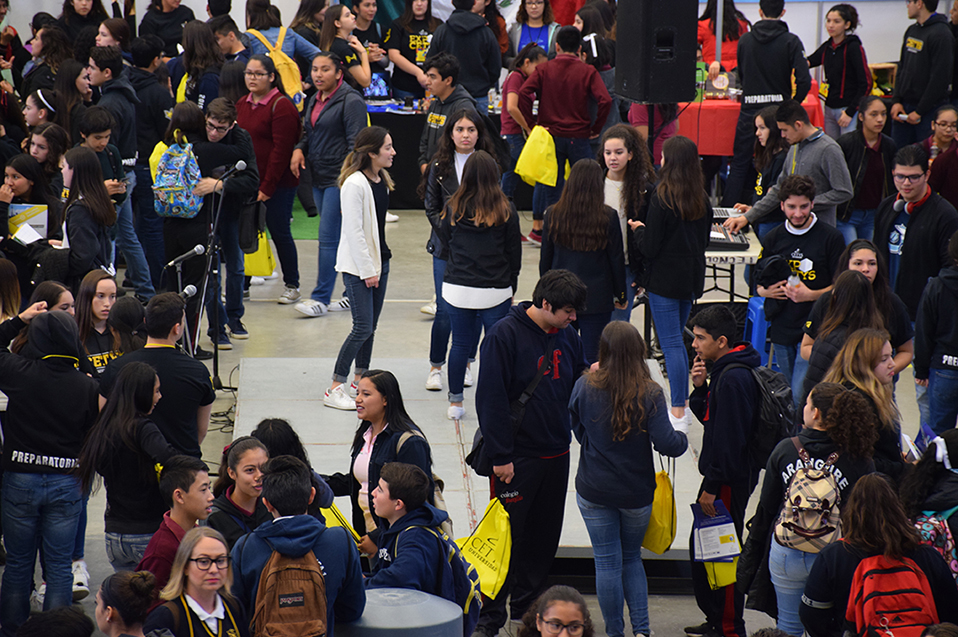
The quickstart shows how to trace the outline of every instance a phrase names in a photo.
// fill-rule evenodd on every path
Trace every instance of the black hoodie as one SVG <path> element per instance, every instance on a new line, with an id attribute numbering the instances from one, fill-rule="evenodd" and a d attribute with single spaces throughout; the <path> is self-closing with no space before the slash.
<path id="1" fill-rule="evenodd" d="M 30 322 L 29 341 L 19 356 L 8 351 L 9 341 L 0 343 L 0 390 L 7 395 L 9 402 L 2 424 L 4 442 L 2 466 L 4 471 L 24 473 L 44 473 L 67 474 L 75 467 L 85 434 L 93 424 L 98 414 L 98 382 L 76 369 L 80 359 L 84 356 L 75 319 L 64 312 L 54 311 L 39 314 Z"/>
<path id="2" fill-rule="evenodd" d="M 182 34 L 185 24 L 194 20 L 195 16 L 191 9 L 184 5 L 180 5 L 170 13 L 157 10 L 151 5 L 147 11 L 139 27 L 139 33 L 140 37 L 150 34 L 156 35 L 164 41 L 163 55 L 170 57 L 176 57 L 180 52 L 176 46 L 182 42 Z"/>
<path id="3" fill-rule="evenodd" d="M 437 29 L 431 41 L 427 58 L 442 52 L 452 53 L 460 63 L 458 82 L 475 98 L 485 97 L 489 90 L 496 87 L 501 68 L 501 53 L 495 36 L 488 26 L 484 17 L 464 10 L 455 10 L 446 22 Z"/>
<path id="4" fill-rule="evenodd" d="M 444 101 L 437 98 L 432 100 L 427 113 L 427 120 L 422 132 L 419 147 L 419 166 L 424 165 L 431 161 L 438 147 L 438 143 L 445 125 L 447 117 L 464 108 L 476 109 L 476 101 L 461 84 L 457 84 L 451 93 Z"/>
<path id="5" fill-rule="evenodd" d="M 158 142 L 162 141 L 169 123 L 174 101 L 168 89 L 160 85 L 158 76 L 147 70 L 130 66 L 128 70 L 128 79 L 139 101 L 135 104 L 137 149 L 138 153 L 137 165 L 149 166 L 149 158 Z"/>
<path id="6" fill-rule="evenodd" d="M 923 504 L 923 510 L 927 511 L 942 512 L 958 507 L 958 474 L 943 468 L 940 471 L 940 476 L 930 491 Z M 958 536 L 958 515 L 953 514 L 946 520 L 954 538 Z"/>
<path id="7" fill-rule="evenodd" d="M 139 102 L 137 94 L 129 80 L 129 72 L 126 66 L 118 77 L 102 84 L 101 89 L 102 94 L 98 104 L 111 112 L 117 125 L 117 129 L 112 130 L 110 142 L 120 150 L 124 168 L 129 171 L 133 169 L 136 160 L 138 142 L 136 120 L 136 106 Z"/>
<path id="8" fill-rule="evenodd" d="M 958 266 L 950 266 L 942 269 L 937 277 L 931 278 L 926 285 L 920 301 L 916 323 L 914 369 L 916 379 L 928 379 L 929 369 L 939 369 L 958 370 L 958 323 L 955 319 L 958 315 Z"/>
<path id="9" fill-rule="evenodd" d="M 750 31 L 742 35 L 738 44 L 738 73 L 743 92 L 743 107 L 755 109 L 787 100 L 791 94 L 792 71 L 794 71 L 796 85 L 794 99 L 800 102 L 805 98 L 811 86 L 811 76 L 801 40 L 789 32 L 787 24 L 783 20 L 764 19 L 755 23 Z"/>
<path id="10" fill-rule="evenodd" d="M 833 46 L 831 38 L 821 45 L 808 59 L 809 67 L 823 66 L 826 82 L 826 94 L 825 105 L 834 109 L 843 108 L 848 116 L 854 118 L 857 112 L 859 103 L 869 89 L 871 77 L 862 43 L 857 35 L 852 34 L 845 37 L 837 46 Z"/>
<path id="11" fill-rule="evenodd" d="M 954 62 L 954 49 L 955 41 L 944 15 L 934 13 L 922 24 L 915 22 L 905 32 L 898 69 L 893 99 L 897 103 L 917 104 L 913 110 L 924 116 L 948 100 Z"/>

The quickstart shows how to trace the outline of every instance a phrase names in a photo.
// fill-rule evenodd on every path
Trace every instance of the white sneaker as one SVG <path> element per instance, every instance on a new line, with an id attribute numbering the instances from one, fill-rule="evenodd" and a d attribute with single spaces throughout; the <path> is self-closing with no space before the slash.
<path id="1" fill-rule="evenodd" d="M 447 418 L 451 420 L 459 420 L 463 419 L 465 412 L 464 408 L 460 406 L 449 405 L 447 412 Z"/>
<path id="2" fill-rule="evenodd" d="M 278 278 L 279 276 L 278 272 L 275 269 L 270 275 L 263 277 L 266 280 L 274 280 Z"/>
<path id="3" fill-rule="evenodd" d="M 425 305 L 420 308 L 421 313 L 426 314 L 431 316 L 435 316 L 437 312 L 437 304 L 435 300 Z"/>
<path id="4" fill-rule="evenodd" d="M 72 563 L 73 583 L 72 596 L 74 601 L 78 601 L 87 597 L 90 593 L 89 584 L 89 574 L 85 560 L 77 560 Z"/>
<path id="5" fill-rule="evenodd" d="M 311 299 L 307 299 L 296 304 L 294 308 L 297 311 L 309 317 L 317 317 L 326 315 L 328 312 L 328 306 L 318 301 Z"/>
<path id="6" fill-rule="evenodd" d="M 300 300 L 301 296 L 299 289 L 294 287 L 286 286 L 278 301 L 279 304 L 293 304 Z"/>
<path id="7" fill-rule="evenodd" d="M 464 381 L 464 387 L 472 387 L 474 383 L 473 377 L 471 371 L 471 369 L 467 366 L 465 370 Z"/>
<path id="8" fill-rule="evenodd" d="M 265 277 L 252 276 L 250 282 L 250 286 L 258 286 L 265 285 Z"/>
<path id="9" fill-rule="evenodd" d="M 46 583 L 42 583 L 34 590 L 33 590 L 30 596 L 31 611 L 42 612 L 45 598 Z"/>
<path id="10" fill-rule="evenodd" d="M 344 297 L 340 299 L 340 300 L 330 304 L 327 311 L 333 312 L 350 311 L 350 306 L 348 297 Z"/>
<path id="11" fill-rule="evenodd" d="M 358 394 L 358 387 L 355 382 L 351 382 L 346 391 L 351 398 L 355 399 Z"/>
<path id="12" fill-rule="evenodd" d="M 436 369 L 432 368 L 429 372 L 425 386 L 426 389 L 430 391 L 438 391 L 442 390 L 442 382 L 441 369 Z"/>
<path id="13" fill-rule="evenodd" d="M 399 216 L 389 212 L 386 212 L 385 219 L 386 223 L 394 223 L 399 221 Z"/>
<path id="14" fill-rule="evenodd" d="M 687 434 L 688 433 L 691 422 L 689 411 L 687 408 L 685 414 L 680 418 L 676 418 L 669 410 L 669 420 L 674 430 Z"/>
<path id="15" fill-rule="evenodd" d="M 349 396 L 346 389 L 346 385 L 342 384 L 335 388 L 326 390 L 324 398 L 324 406 L 342 410 L 352 411 L 356 410 L 355 400 Z"/>

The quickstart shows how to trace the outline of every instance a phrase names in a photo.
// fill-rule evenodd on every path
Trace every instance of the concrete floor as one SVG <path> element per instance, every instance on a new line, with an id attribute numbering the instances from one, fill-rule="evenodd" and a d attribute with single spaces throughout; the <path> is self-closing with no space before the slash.
<path id="1" fill-rule="evenodd" d="M 404 392 L 426 394 L 422 389 L 428 369 L 430 319 L 418 309 L 432 298 L 433 288 L 431 257 L 424 249 L 429 227 L 422 211 L 396 211 L 401 221 L 387 226 L 387 240 L 393 253 L 386 305 L 377 332 L 372 365 L 390 368 L 389 359 L 402 359 L 402 377 L 421 378 L 417 387 L 404 386 Z M 348 311 L 311 319 L 298 314 L 292 307 L 275 303 L 283 287 L 281 278 L 252 288 L 244 321 L 250 333 L 249 341 L 233 341 L 234 350 L 221 352 L 219 376 L 226 387 L 238 383 L 240 361 L 244 358 L 291 359 L 295 358 L 326 359 L 307 364 L 312 386 L 302 398 L 316 400 L 327 386 L 332 362 L 351 325 Z M 653 633 L 681 637 L 683 626 L 700 623 L 703 618 L 691 596 L 651 595 L 649 601 Z M 106 558 L 103 541 L 104 494 L 102 490 L 91 497 L 85 554 L 91 574 L 91 587 L 97 587 L 112 570 Z M 223 448 L 233 437 L 233 420 L 236 398 L 233 392 L 221 391 L 214 406 L 214 420 L 203 446 L 204 458 L 215 472 Z M 321 407 L 303 412 L 288 398 L 273 400 L 266 399 L 261 406 L 273 416 L 302 414 L 303 421 L 292 418 L 304 437 L 327 438 L 337 427 L 329 427 L 329 421 L 342 416 Z M 302 292 L 307 298 L 316 276 L 317 242 L 297 240 Z M 538 273 L 538 248 L 525 247 L 517 299 L 530 298 Z M 452 427 L 444 418 L 445 393 L 429 393 L 429 421 L 418 421 L 426 428 Z M 906 423 L 917 421 L 910 371 L 906 369 L 898 393 Z M 690 459 L 675 482 L 692 489 L 699 479 Z M 771 620 L 763 614 L 745 611 L 749 631 L 772 625 Z M 587 597 L 599 634 L 603 626 L 595 596 Z M 266 385 L 276 378 L 243 378 L 243 384 Z M 702 429 L 694 426 L 691 437 L 694 447 L 700 442 Z M 81 603 L 92 618 L 93 614 L 93 595 Z M 282 370 L 283 361 L 276 361 L 284 374 L 303 367 L 289 362 L 289 370 Z M 521 223 L 525 232 L 532 226 L 527 212 Z M 345 458 L 339 467 L 329 467 L 328 471 L 347 470 Z M 476 421 L 467 414 L 468 431 L 472 432 Z M 633 322 L 641 326 L 641 311 L 633 315 Z M 679 511 L 687 510 L 687 504 L 679 500 Z M 466 407 L 474 415 L 469 403 L 472 397 L 467 394 Z M 573 506 L 568 517 L 579 518 Z M 250 421 L 266 413 L 249 414 Z M 209 349 L 209 342 L 204 338 L 200 344 Z M 678 542 L 687 533 L 680 529 Z M 338 282 L 336 299 L 343 287 Z"/>

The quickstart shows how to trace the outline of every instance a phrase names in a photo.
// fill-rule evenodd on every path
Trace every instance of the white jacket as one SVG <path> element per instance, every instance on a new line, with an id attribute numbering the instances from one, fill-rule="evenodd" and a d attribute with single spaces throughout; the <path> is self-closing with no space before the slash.
<path id="1" fill-rule="evenodd" d="M 380 241 L 374 196 L 366 176 L 360 170 L 346 178 L 340 190 L 342 217 L 341 232 L 335 268 L 337 272 L 346 272 L 364 279 L 381 275 L 382 261 Z"/>

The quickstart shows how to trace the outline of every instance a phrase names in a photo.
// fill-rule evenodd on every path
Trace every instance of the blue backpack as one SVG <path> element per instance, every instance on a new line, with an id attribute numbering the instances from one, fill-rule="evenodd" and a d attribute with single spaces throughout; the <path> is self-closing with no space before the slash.
<path id="1" fill-rule="evenodd" d="M 437 538 L 442 547 L 441 560 L 437 574 L 437 589 L 434 594 L 446 598 L 442 591 L 448 590 L 451 582 L 455 599 L 449 600 L 460 606 L 463 612 L 463 637 L 471 636 L 478 622 L 481 606 L 481 594 L 478 572 L 464 557 L 458 547 L 441 528 L 415 525 L 403 530 L 403 533 L 413 528 L 422 528 Z M 394 555 L 398 550 L 398 535 L 394 550 Z"/>
<path id="2" fill-rule="evenodd" d="M 153 187 L 155 212 L 158 216 L 188 219 L 196 217 L 203 205 L 203 198 L 193 192 L 201 177 L 197 161 L 192 149 L 192 144 L 173 144 L 164 151 L 158 165 Z"/>

